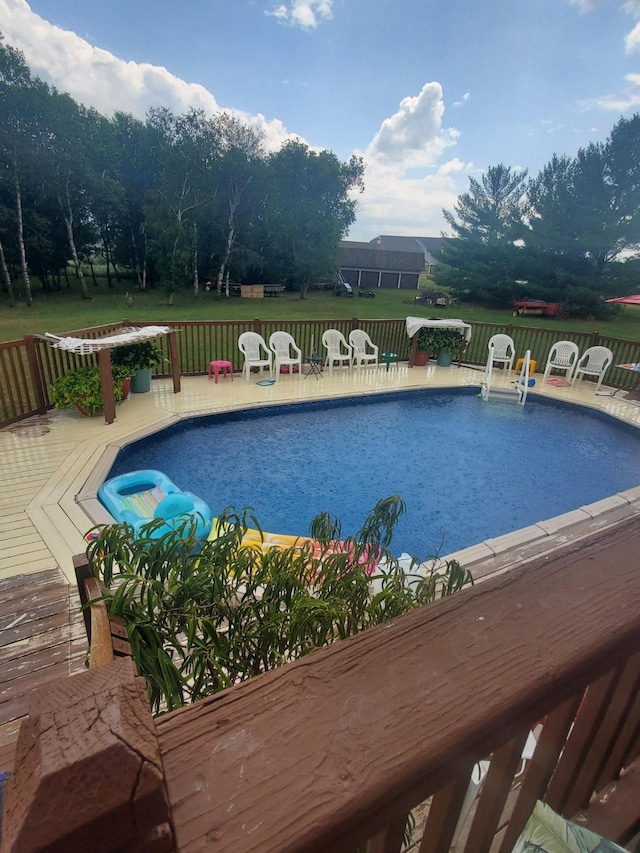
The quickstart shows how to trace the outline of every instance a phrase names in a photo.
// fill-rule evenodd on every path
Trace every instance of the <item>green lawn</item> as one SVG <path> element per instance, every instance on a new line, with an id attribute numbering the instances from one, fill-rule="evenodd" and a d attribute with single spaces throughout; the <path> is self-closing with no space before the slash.
<path id="1" fill-rule="evenodd" d="M 297 294 L 284 293 L 276 298 L 246 299 L 235 297 L 218 299 L 215 294 L 202 291 L 196 299 L 190 290 L 175 294 L 173 305 L 169 305 L 167 295 L 158 290 L 140 292 L 131 290 L 131 284 L 122 283 L 111 291 L 101 284 L 97 287 L 91 286 L 92 301 L 82 300 L 75 289 L 36 297 L 30 308 L 23 302 L 10 309 L 5 294 L 0 295 L 0 341 L 21 339 L 25 334 L 49 332 L 57 334 L 73 330 L 126 319 L 135 322 L 198 320 L 287 319 L 395 318 L 409 315 L 446 318 L 457 317 L 468 321 L 494 323 L 511 323 L 515 325 L 592 332 L 640 342 L 640 308 L 627 306 L 612 320 L 603 322 L 537 317 L 512 317 L 510 311 L 487 309 L 477 306 L 453 306 L 447 309 L 414 305 L 415 291 L 379 290 L 375 299 L 334 297 L 330 292 L 312 292 L 306 300 L 300 300 Z"/>

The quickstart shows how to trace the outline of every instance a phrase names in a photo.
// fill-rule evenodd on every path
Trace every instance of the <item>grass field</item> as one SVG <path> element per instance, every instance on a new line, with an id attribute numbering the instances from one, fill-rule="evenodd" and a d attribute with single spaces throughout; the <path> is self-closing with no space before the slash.
<path id="1" fill-rule="evenodd" d="M 10 309 L 5 294 L 0 299 L 0 341 L 19 340 L 26 334 L 51 332 L 56 334 L 122 320 L 154 322 L 193 320 L 221 321 L 251 319 L 288 319 L 396 318 L 408 315 L 445 318 L 457 317 L 467 321 L 494 323 L 511 323 L 520 326 L 594 332 L 629 340 L 640 341 L 640 308 L 627 306 L 614 318 L 608 321 L 560 320 L 542 317 L 512 317 L 510 311 L 462 305 L 443 308 L 415 305 L 416 291 L 379 290 L 375 299 L 334 297 L 329 291 L 311 292 L 306 300 L 301 300 L 296 293 L 285 293 L 276 298 L 246 299 L 235 297 L 218 299 L 214 293 L 202 291 L 196 299 L 190 290 L 174 295 L 174 304 L 169 306 L 166 294 L 159 290 L 140 292 L 131 290 L 131 284 L 123 284 L 112 290 L 103 285 L 91 288 L 92 301 L 82 300 L 76 290 L 66 290 L 60 293 L 37 296 L 30 308 L 23 302 Z"/>

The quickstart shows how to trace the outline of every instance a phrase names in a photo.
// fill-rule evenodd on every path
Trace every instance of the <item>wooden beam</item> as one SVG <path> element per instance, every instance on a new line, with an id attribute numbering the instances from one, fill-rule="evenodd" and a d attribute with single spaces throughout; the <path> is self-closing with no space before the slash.
<path id="1" fill-rule="evenodd" d="M 156 734 L 143 679 L 136 679 L 132 661 L 124 658 L 112 663 L 38 689 L 32 695 L 28 718 L 21 727 L 16 754 L 17 772 L 7 788 L 3 820 L 3 851 L 91 851 L 97 853 L 127 849 L 163 853 L 173 848 Z"/>
<path id="2" fill-rule="evenodd" d="M 105 422 L 109 424 L 113 423 L 116 417 L 115 410 L 115 401 L 113 379 L 111 367 L 111 354 L 108 348 L 98 350 L 98 364 L 100 372 L 101 384 L 104 407 L 104 412 Z"/>

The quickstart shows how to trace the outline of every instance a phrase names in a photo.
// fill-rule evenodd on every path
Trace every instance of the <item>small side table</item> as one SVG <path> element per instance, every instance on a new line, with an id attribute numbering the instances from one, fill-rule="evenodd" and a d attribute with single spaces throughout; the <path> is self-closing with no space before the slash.
<path id="1" fill-rule="evenodd" d="M 389 351 L 382 352 L 382 357 L 386 364 L 386 372 L 389 372 L 390 364 L 392 359 L 397 358 L 397 354 L 393 352 Z"/>
<path id="2" fill-rule="evenodd" d="M 221 371 L 226 379 L 227 371 L 231 377 L 232 382 L 233 380 L 233 366 L 231 361 L 223 360 L 214 360 L 209 363 L 208 375 L 209 381 L 214 373 L 215 383 L 218 383 L 218 376 Z"/>
<path id="3" fill-rule="evenodd" d="M 321 369 L 323 362 L 322 356 L 315 354 L 313 354 L 306 357 L 306 361 L 309 366 L 309 372 L 305 375 L 305 379 L 311 375 L 315 375 L 317 379 L 322 378 L 322 374 Z"/>

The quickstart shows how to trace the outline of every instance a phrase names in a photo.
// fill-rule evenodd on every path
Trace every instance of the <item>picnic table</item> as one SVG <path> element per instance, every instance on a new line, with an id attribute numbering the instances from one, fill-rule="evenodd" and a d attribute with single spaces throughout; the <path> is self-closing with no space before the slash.
<path id="1" fill-rule="evenodd" d="M 262 289 L 262 294 L 266 297 L 276 297 L 286 289 L 284 285 L 259 285 Z M 232 290 L 235 295 L 241 295 L 243 287 L 247 285 L 232 285 Z"/>

